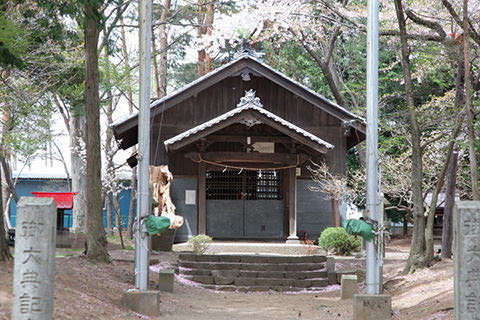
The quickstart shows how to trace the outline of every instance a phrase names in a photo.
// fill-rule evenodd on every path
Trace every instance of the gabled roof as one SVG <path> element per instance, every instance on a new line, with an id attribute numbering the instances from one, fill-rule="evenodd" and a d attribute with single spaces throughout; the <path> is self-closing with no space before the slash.
<path id="1" fill-rule="evenodd" d="M 253 74 L 258 74 L 281 86 L 331 115 L 343 121 L 355 129 L 364 134 L 366 133 L 365 120 L 321 95 L 269 66 L 247 53 L 243 53 L 236 59 L 201 77 L 182 88 L 152 103 L 150 113 L 152 118 L 158 114 L 193 96 L 211 86 L 229 77 L 239 75 L 245 72 L 250 72 Z M 138 125 L 138 114 L 134 114 L 114 123 L 112 127 L 117 140 L 122 140 L 129 130 L 131 135 L 131 130 Z M 121 143 L 119 146 L 125 149 L 133 145 L 131 141 L 127 143 Z"/>
<path id="2" fill-rule="evenodd" d="M 168 151 L 176 150 L 192 142 L 192 139 L 197 140 L 210 134 L 226 127 L 234 123 L 242 123 L 251 126 L 261 123 L 265 123 L 273 127 L 283 133 L 319 152 L 324 153 L 328 150 L 334 148 L 333 145 L 283 119 L 269 111 L 264 109 L 258 97 L 255 97 L 255 91 L 249 90 L 234 110 L 232 110 L 193 128 L 184 132 L 165 141 L 164 144 Z"/>

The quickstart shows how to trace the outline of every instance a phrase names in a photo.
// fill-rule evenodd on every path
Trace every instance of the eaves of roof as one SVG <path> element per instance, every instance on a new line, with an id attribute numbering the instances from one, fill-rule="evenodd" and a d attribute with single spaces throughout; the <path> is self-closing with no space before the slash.
<path id="1" fill-rule="evenodd" d="M 254 57 L 248 54 L 242 54 L 236 59 L 220 67 L 185 86 L 160 99 L 151 104 L 151 117 L 168 109 L 209 86 L 222 80 L 245 69 L 249 69 L 253 72 L 266 76 L 270 80 L 281 86 L 286 87 L 293 93 L 299 96 L 328 113 L 344 121 L 348 121 L 351 126 L 364 134 L 366 133 L 365 119 L 351 112 L 326 98 L 322 95 L 283 74 Z M 138 125 L 138 112 L 115 122 L 112 126 L 113 131 L 117 139 L 121 139 L 123 133 Z"/>

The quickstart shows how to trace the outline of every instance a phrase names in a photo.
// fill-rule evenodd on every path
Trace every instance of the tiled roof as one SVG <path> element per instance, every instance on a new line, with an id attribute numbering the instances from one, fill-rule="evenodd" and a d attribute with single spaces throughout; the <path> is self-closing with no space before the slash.
<path id="1" fill-rule="evenodd" d="M 232 117 L 248 110 L 255 111 L 284 126 L 307 138 L 313 142 L 328 149 L 334 149 L 333 145 L 323 140 L 301 128 L 283 119 L 269 111 L 263 108 L 259 98 L 255 96 L 255 92 L 251 89 L 245 95 L 235 109 L 234 109 L 204 123 L 184 132 L 165 141 L 164 144 L 167 147 L 180 141 L 186 138 L 196 134 L 216 125 Z"/>

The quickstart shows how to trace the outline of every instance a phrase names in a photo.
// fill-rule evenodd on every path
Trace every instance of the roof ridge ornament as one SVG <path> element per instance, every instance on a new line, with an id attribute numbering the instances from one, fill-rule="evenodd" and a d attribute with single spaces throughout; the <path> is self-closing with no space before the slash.
<path id="1" fill-rule="evenodd" d="M 260 98 L 255 96 L 255 92 L 256 93 L 253 89 L 249 89 L 251 90 L 245 91 L 245 96 L 241 98 L 240 97 L 240 101 L 237 106 L 238 107 L 242 107 L 246 105 L 254 106 L 256 107 L 263 108 L 263 106 L 261 102 L 260 103 Z"/>
<path id="2" fill-rule="evenodd" d="M 248 40 L 244 40 L 241 44 L 241 46 L 239 50 L 234 54 L 234 59 L 237 59 L 242 57 L 249 56 L 259 60 L 263 60 L 263 56 L 266 54 L 264 52 L 256 51 L 254 47 Z"/>

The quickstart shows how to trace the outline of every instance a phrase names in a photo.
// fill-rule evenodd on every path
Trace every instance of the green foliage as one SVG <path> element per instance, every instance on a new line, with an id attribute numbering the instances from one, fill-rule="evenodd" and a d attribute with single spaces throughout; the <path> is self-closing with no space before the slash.
<path id="1" fill-rule="evenodd" d="M 210 243 L 212 242 L 212 238 L 211 237 L 204 234 L 200 234 L 189 239 L 188 242 L 192 247 L 193 252 L 197 254 L 204 254 L 208 248 Z"/>
<path id="2" fill-rule="evenodd" d="M 22 67 L 23 63 L 21 57 L 27 50 L 29 44 L 29 40 L 26 36 L 26 31 L 23 27 L 16 24 L 11 19 L 7 18 L 6 14 L 0 14 L 0 65 L 11 65 L 17 67 Z"/>
<path id="3" fill-rule="evenodd" d="M 348 234 L 343 227 L 329 227 L 323 231 L 318 239 L 319 246 L 323 249 L 328 251 L 333 249 L 337 255 L 350 255 L 352 251 L 359 247 L 360 247 L 361 243 L 360 239 L 354 236 Z"/>
<path id="4" fill-rule="evenodd" d="M 320 67 L 300 45 L 294 42 L 284 42 L 281 46 L 277 47 L 273 42 L 266 44 L 267 59 L 267 63 L 284 73 L 295 80 L 305 85 L 329 99 L 334 101 L 334 98 L 330 91 L 327 83 Z"/>

